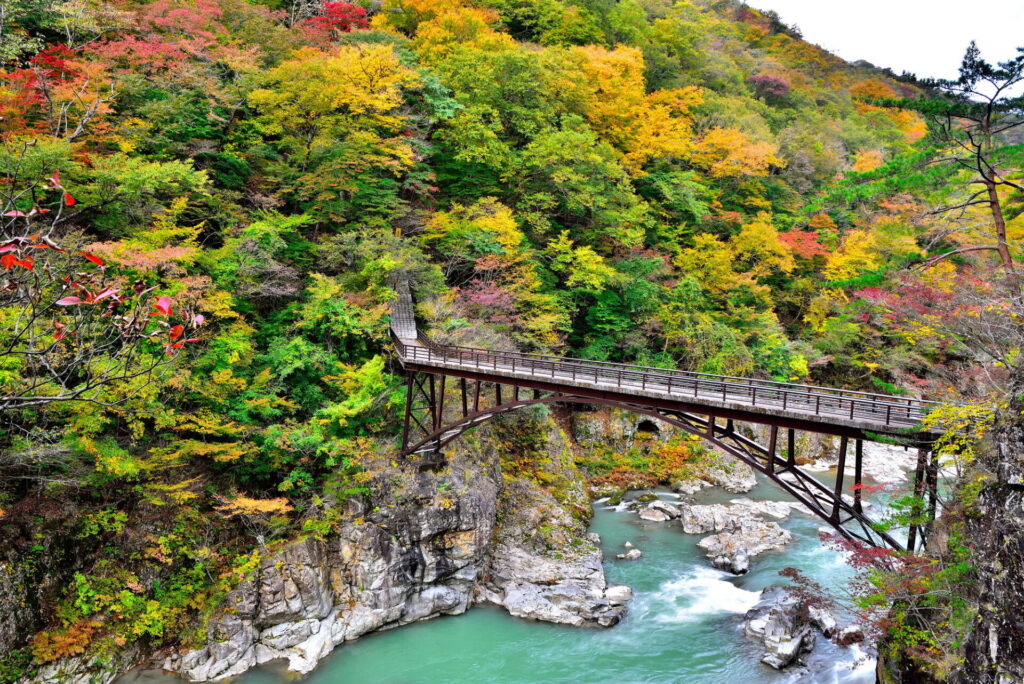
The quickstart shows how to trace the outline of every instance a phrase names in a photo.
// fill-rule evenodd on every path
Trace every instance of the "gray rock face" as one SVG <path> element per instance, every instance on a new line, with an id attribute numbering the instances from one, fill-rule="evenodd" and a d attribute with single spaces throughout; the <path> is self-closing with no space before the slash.
<path id="1" fill-rule="evenodd" d="M 672 490 L 684 494 L 692 494 L 706 487 L 717 486 L 734 493 L 745 493 L 756 487 L 757 481 L 753 469 L 745 464 L 727 457 L 722 457 L 721 464 L 708 469 L 702 476 L 695 479 L 672 483 Z"/>
<path id="2" fill-rule="evenodd" d="M 816 639 L 814 631 L 809 623 L 798 618 L 799 600 L 790 593 L 779 587 L 770 587 L 762 592 L 762 601 L 745 614 L 744 632 L 748 636 L 764 643 L 765 651 L 761 661 L 776 669 L 782 669 L 797 661 L 800 656 L 812 650 Z"/>
<path id="3" fill-rule="evenodd" d="M 720 533 L 706 537 L 697 544 L 704 551 L 715 567 L 736 574 L 743 574 L 749 570 L 749 561 L 751 557 L 770 550 L 780 550 L 793 539 L 791 533 L 775 523 L 754 519 L 740 519 Z"/>
<path id="4" fill-rule="evenodd" d="M 228 597 L 224 612 L 210 624 L 205 646 L 164 660 L 163 667 L 193 681 L 224 680 L 271 660 L 287 660 L 289 670 L 305 674 L 338 645 L 368 633 L 438 616 L 463 612 L 475 601 L 490 601 L 519 617 L 583 626 L 609 626 L 621 620 L 632 594 L 628 587 L 607 587 L 597 535 L 585 535 L 585 527 L 547 493 L 524 481 L 503 482 L 498 471 L 485 470 L 479 460 L 452 459 L 441 473 L 421 472 L 403 480 L 401 496 L 361 503 L 337 535 L 324 541 L 308 539 L 289 543 L 265 558 L 259 569 Z M 500 507 L 502 525 L 495 529 Z M 551 544 L 558 546 L 558 553 L 549 553 Z"/>
<path id="5" fill-rule="evenodd" d="M 411 501 L 408 505 L 364 513 L 365 522 L 347 524 L 337 537 L 327 542 L 308 539 L 288 544 L 263 561 L 259 570 L 228 597 L 225 612 L 210 624 L 206 646 L 168 659 L 163 666 L 195 682 L 225 679 L 272 660 L 287 659 L 289 669 L 304 674 L 339 644 L 380 628 L 401 625 L 442 614 L 462 613 L 469 605 L 483 567 L 495 519 L 497 487 L 489 478 L 474 477 L 473 487 L 449 505 Z M 430 475 L 421 474 L 418 484 L 425 493 L 437 488 Z M 475 474 L 453 467 L 451 477 L 460 485 Z"/>
<path id="6" fill-rule="evenodd" d="M 24 597 L 28 594 L 27 584 L 31 581 L 23 565 L 17 563 L 0 562 L 0 653 L 7 653 L 17 645 L 19 635 L 29 629 L 33 619 L 33 613 Z"/>
<path id="7" fill-rule="evenodd" d="M 536 555 L 515 547 L 498 549 L 493 560 L 490 578 L 479 599 L 504 606 L 515 617 L 581 626 L 610 626 L 620 621 L 624 614 L 620 588 L 616 587 L 613 596 L 616 600 L 612 601 L 608 596 L 599 550 L 595 549 L 572 559 L 558 560 Z"/>
<path id="8" fill-rule="evenodd" d="M 739 519 L 768 518 L 779 520 L 787 519 L 793 509 L 785 502 L 755 501 L 745 498 L 731 500 L 729 505 L 720 504 L 700 505 L 682 505 L 680 517 L 684 532 L 688 534 L 705 534 L 711 532 L 720 532 L 734 526 Z"/>

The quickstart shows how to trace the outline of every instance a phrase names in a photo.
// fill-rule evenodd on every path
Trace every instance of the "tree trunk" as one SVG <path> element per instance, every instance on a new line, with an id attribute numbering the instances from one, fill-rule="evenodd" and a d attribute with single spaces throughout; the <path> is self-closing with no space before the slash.
<path id="1" fill-rule="evenodd" d="M 988 194 L 989 204 L 997 239 L 997 247 L 1001 263 L 1008 277 L 1012 277 L 1014 273 L 1014 267 L 1008 244 L 1005 220 L 998 195 L 996 184 L 988 180 L 984 181 Z"/>

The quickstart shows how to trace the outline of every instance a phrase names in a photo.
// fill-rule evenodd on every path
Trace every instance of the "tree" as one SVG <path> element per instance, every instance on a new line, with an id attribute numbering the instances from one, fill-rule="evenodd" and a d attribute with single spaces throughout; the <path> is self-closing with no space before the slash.
<path id="1" fill-rule="evenodd" d="M 980 188 L 936 210 L 936 214 L 965 216 L 971 214 L 973 206 L 983 208 L 989 215 L 992 230 L 983 232 L 986 244 L 968 244 L 932 257 L 929 263 L 967 252 L 995 251 L 1005 275 L 1016 274 L 1016 269 L 1007 230 L 1007 204 L 1019 200 L 1024 190 L 1024 151 L 1013 139 L 1012 132 L 1024 124 L 1024 95 L 1013 95 L 1017 87 L 1024 82 L 1024 48 L 1018 48 L 1018 56 L 994 66 L 982 59 L 979 48 L 973 41 L 966 51 L 957 80 L 935 80 L 928 82 L 945 96 L 941 100 L 899 101 L 900 105 L 928 114 L 933 137 L 940 148 L 940 156 L 929 163 L 951 166 L 968 186 Z"/>

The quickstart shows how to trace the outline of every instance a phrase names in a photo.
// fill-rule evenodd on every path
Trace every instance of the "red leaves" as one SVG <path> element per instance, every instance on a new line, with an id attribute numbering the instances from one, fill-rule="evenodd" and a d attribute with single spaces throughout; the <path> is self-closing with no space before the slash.
<path id="1" fill-rule="evenodd" d="M 84 297 L 76 296 L 67 296 L 54 303 L 59 306 L 75 306 L 83 304 L 94 304 L 107 299 L 111 299 L 116 303 L 122 302 L 118 296 L 119 290 L 112 288 L 107 288 L 96 294 L 90 292 L 75 283 L 72 283 Z"/>
<path id="2" fill-rule="evenodd" d="M 178 324 L 169 329 L 169 335 L 172 341 L 176 340 L 181 337 L 184 332 L 184 325 Z"/>
<path id="3" fill-rule="evenodd" d="M 4 213 L 3 216 L 13 218 L 18 218 L 27 216 L 24 212 L 16 210 L 12 210 Z"/>
<path id="4" fill-rule="evenodd" d="M 823 256 L 827 254 L 825 247 L 818 241 L 819 233 L 815 231 L 790 230 L 790 231 L 779 234 L 779 240 L 784 244 L 788 246 L 798 258 L 809 260 L 817 256 Z"/>
<path id="5" fill-rule="evenodd" d="M 101 268 L 105 268 L 105 262 L 99 257 L 87 252 L 80 252 L 79 254 L 89 261 Z"/>
<path id="6" fill-rule="evenodd" d="M 63 324 L 58 321 L 54 320 L 53 323 L 55 331 L 53 336 L 55 341 L 60 341 L 64 339 L 68 334 L 67 329 L 67 325 Z"/>
<path id="7" fill-rule="evenodd" d="M 323 6 L 323 14 L 305 20 L 300 24 L 310 33 L 312 38 L 322 38 L 331 39 L 355 29 L 367 28 L 369 24 L 366 18 L 366 11 L 363 7 L 347 2 L 325 2 Z"/>
<path id="8" fill-rule="evenodd" d="M 64 202 L 66 206 L 73 206 L 77 204 L 77 202 L 74 197 L 72 197 L 68 192 L 64 192 Z"/>
<path id="9" fill-rule="evenodd" d="M 9 252 L 0 257 L 0 265 L 7 270 L 17 266 L 30 270 L 34 270 L 34 263 L 32 259 L 28 257 L 24 259 L 20 259 L 13 253 Z"/>
<path id="10" fill-rule="evenodd" d="M 53 174 L 49 177 L 45 179 L 50 188 L 55 189 L 61 189 L 62 187 L 60 179 L 59 170 L 54 170 Z"/>
<path id="11" fill-rule="evenodd" d="M 172 308 L 172 302 L 169 297 L 161 296 L 154 305 L 155 312 L 150 313 L 150 316 L 171 316 L 173 311 Z"/>

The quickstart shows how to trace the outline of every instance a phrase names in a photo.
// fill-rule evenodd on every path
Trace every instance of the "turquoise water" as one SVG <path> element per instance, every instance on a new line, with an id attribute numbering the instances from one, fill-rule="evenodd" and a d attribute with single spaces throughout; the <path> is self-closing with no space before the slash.
<path id="1" fill-rule="evenodd" d="M 581 629 L 520 620 L 492 607 L 475 607 L 464 615 L 443 617 L 368 636 L 339 647 L 302 681 L 308 684 L 498 684 L 573 683 L 608 684 L 642 683 L 747 684 L 793 682 L 864 684 L 874 681 L 873 663 L 820 638 L 809 670 L 779 673 L 761 664 L 758 644 L 745 638 L 741 630 L 743 613 L 757 602 L 761 588 L 784 582 L 777 571 L 794 565 L 827 586 L 836 586 L 851 572 L 838 554 L 822 546 L 817 537 L 820 521 L 797 513 L 783 523 L 795 536 L 785 552 L 764 554 L 752 560 L 752 572 L 739 578 L 711 569 L 696 544 L 700 537 L 683 534 L 678 524 L 644 522 L 634 514 L 596 506 L 592 529 L 602 536 L 609 583 L 630 585 L 635 593 L 626 620 L 607 630 Z M 238 678 L 241 684 L 276 684 L 296 678 L 276 669 L 262 669 Z M 616 561 L 625 541 L 632 541 L 645 555 L 638 561 Z M 780 490 L 763 484 L 747 496 L 783 500 Z M 735 497 L 720 491 L 704 494 L 706 503 Z"/>

